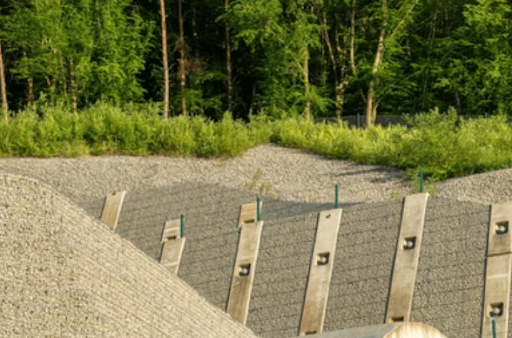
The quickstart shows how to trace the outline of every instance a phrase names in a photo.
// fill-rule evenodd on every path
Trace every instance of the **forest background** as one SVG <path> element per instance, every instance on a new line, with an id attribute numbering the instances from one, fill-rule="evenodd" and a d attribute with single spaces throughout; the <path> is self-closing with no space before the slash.
<path id="1" fill-rule="evenodd" d="M 4 108 L 14 113 L 38 102 L 50 105 L 63 105 L 75 110 L 88 107 L 99 101 L 121 106 L 130 103 L 158 103 L 163 116 L 200 115 L 218 120 L 228 110 L 236 119 L 262 113 L 272 118 L 300 116 L 329 117 L 358 114 L 365 114 L 368 122 L 373 122 L 377 114 L 400 114 L 427 111 L 436 107 L 443 111 L 453 106 L 459 114 L 512 114 L 512 102 L 509 98 L 512 91 L 512 6 L 505 0 L 123 0 L 0 0 L 0 33 L 3 61 Z"/>

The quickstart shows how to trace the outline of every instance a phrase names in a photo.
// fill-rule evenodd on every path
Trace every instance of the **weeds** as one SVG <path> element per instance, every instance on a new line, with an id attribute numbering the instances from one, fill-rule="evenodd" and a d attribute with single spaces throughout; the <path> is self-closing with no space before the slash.
<path id="1" fill-rule="evenodd" d="M 394 126 L 386 128 L 376 126 L 365 129 L 351 129 L 342 123 L 334 124 L 316 123 L 299 118 L 270 121 L 263 117 L 252 117 L 248 123 L 236 121 L 227 113 L 218 123 L 201 117 L 176 117 L 165 121 L 160 118 L 155 107 L 127 107 L 121 109 L 103 103 L 99 103 L 79 113 L 73 113 L 61 107 L 39 106 L 19 113 L 7 123 L 0 121 L 0 157 L 30 157 L 73 156 L 113 154 L 215 157 L 225 158 L 238 155 L 259 144 L 273 142 L 286 147 L 298 148 L 333 158 L 350 160 L 361 163 L 387 165 L 407 170 L 412 178 L 416 177 L 417 169 L 422 168 L 429 184 L 447 178 L 512 167 L 512 128 L 504 116 L 495 116 L 485 119 L 461 121 L 453 110 L 443 115 L 436 110 L 407 119 L 409 126 Z M 264 185 L 253 188 L 271 189 Z"/>

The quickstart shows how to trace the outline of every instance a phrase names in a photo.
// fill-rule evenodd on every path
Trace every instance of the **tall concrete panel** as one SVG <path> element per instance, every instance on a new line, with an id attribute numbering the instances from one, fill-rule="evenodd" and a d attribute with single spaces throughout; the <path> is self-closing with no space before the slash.
<path id="1" fill-rule="evenodd" d="M 181 218 L 176 220 L 169 221 L 164 224 L 161 241 L 162 243 L 162 252 L 160 258 L 160 264 L 167 268 L 175 274 L 179 273 L 178 272 L 186 239 L 182 237 L 181 228 Z"/>
<path id="2" fill-rule="evenodd" d="M 508 337 L 509 308 L 512 261 L 511 247 L 512 243 L 512 231 L 509 227 L 512 223 L 512 202 L 492 204 L 489 228 L 487 255 L 485 292 L 482 319 L 482 338 L 504 338 Z"/>
<path id="3" fill-rule="evenodd" d="M 324 322 L 329 289 L 332 273 L 333 264 L 335 257 L 337 239 L 342 213 L 342 209 L 336 209 L 321 212 L 318 218 L 318 222 L 313 253 L 311 260 L 308 282 L 303 308 L 300 331 L 300 335 L 309 335 L 323 332 L 323 326 Z"/>
<path id="4" fill-rule="evenodd" d="M 113 230 L 115 230 L 117 226 L 126 193 L 125 191 L 120 191 L 122 192 L 117 192 L 106 197 L 101 217 L 101 221 L 107 225 Z"/>
<path id="5" fill-rule="evenodd" d="M 408 322 L 410 318 L 412 301 L 421 246 L 428 196 L 427 192 L 413 195 L 406 196 L 405 199 L 395 259 L 393 266 L 393 272 L 389 297 L 386 314 L 386 323 L 401 322 Z"/>
<path id="6" fill-rule="evenodd" d="M 244 222 L 240 230 L 240 234 L 236 258 L 231 285 L 227 308 L 226 312 L 234 319 L 244 325 L 246 324 L 254 278 L 256 273 L 256 266 L 261 237 L 263 222 L 257 222 L 254 217 L 251 223 Z M 241 216 L 241 221 L 244 219 Z"/>

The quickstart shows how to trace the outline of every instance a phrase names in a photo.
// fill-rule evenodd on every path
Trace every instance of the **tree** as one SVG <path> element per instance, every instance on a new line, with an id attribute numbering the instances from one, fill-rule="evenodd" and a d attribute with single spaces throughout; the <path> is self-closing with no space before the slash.
<path id="1" fill-rule="evenodd" d="M 169 90 L 170 92 L 169 85 L 170 87 L 169 78 L 168 51 L 167 42 L 167 34 L 166 17 L 165 0 L 160 0 L 161 27 L 162 43 L 162 61 L 164 76 L 164 97 L 163 118 L 167 120 L 169 113 Z"/>
<path id="2" fill-rule="evenodd" d="M 232 72 L 231 54 L 231 50 L 230 31 L 229 24 L 226 20 L 225 24 L 225 28 L 226 58 L 226 65 L 227 87 L 227 103 L 228 111 L 231 112 L 232 110 L 233 93 Z M 229 5 L 229 0 L 225 0 L 225 8 L 227 12 Z"/>
<path id="3" fill-rule="evenodd" d="M 1 87 L 2 103 L 2 108 L 4 115 L 5 122 L 9 121 L 8 120 L 8 110 L 7 91 L 5 77 L 4 64 L 3 60 L 2 45 L 2 41 L 0 38 L 0 83 Z"/>
<path id="4" fill-rule="evenodd" d="M 374 123 L 377 115 L 377 109 L 379 105 L 379 99 L 375 99 L 375 95 L 379 72 L 383 62 L 385 49 L 398 37 L 402 29 L 408 21 L 412 12 L 417 4 L 419 0 L 413 0 L 411 4 L 399 4 L 399 8 L 397 10 L 391 11 L 389 7 L 388 0 L 382 0 L 381 22 L 376 51 L 374 57 L 366 98 L 366 125 L 369 126 Z"/>
<path id="5" fill-rule="evenodd" d="M 181 92 L 181 103 L 182 115 L 188 115 L 187 109 L 186 90 L 186 75 L 187 71 L 186 64 L 186 49 L 184 33 L 184 22 L 182 10 L 182 0 L 178 0 L 178 13 L 179 31 L 178 46 L 180 55 L 179 64 L 179 77 Z"/>

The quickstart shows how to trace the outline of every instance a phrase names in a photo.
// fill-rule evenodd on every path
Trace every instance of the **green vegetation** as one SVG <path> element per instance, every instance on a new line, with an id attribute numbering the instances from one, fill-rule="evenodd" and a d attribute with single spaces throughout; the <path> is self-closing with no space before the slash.
<path id="1" fill-rule="evenodd" d="M 273 142 L 286 147 L 298 148 L 337 159 L 347 159 L 362 163 L 387 165 L 409 170 L 413 177 L 418 168 L 423 168 L 430 181 L 512 167 L 512 127 L 507 121 L 506 116 L 493 116 L 487 119 L 461 120 L 453 110 L 446 114 L 441 114 L 436 110 L 409 118 L 409 126 L 394 126 L 387 128 L 376 126 L 365 129 L 349 128 L 341 122 L 334 124 L 317 123 L 301 118 L 290 118 L 272 121 L 264 117 L 253 118 L 247 123 L 233 120 L 228 113 L 217 123 L 202 117 L 177 117 L 164 121 L 158 116 L 158 106 L 127 106 L 124 110 L 99 103 L 79 113 L 74 113 L 58 107 L 40 106 L 21 112 L 7 123 L 0 121 L 0 156 L 34 156 L 39 157 L 97 155 L 110 154 L 221 157 L 235 156 L 254 146 L 264 143 Z"/>
<path id="2" fill-rule="evenodd" d="M 361 114 L 409 114 L 438 108 L 443 112 L 453 105 L 459 114 L 512 114 L 512 24 L 512 4 L 505 0 L 365 0 L 188 0 L 0 0 L 0 34 L 7 94 L 4 107 L 16 112 L 34 104 L 38 100 L 55 106 L 64 105 L 80 110 L 101 101 L 117 104 L 159 102 L 161 113 L 165 111 L 161 105 L 169 106 L 169 115 L 199 115 L 218 120 L 229 110 L 237 119 L 263 113 L 273 118 L 305 116 L 327 117 Z M 164 95 L 165 82 L 170 85 L 170 100 Z"/>

